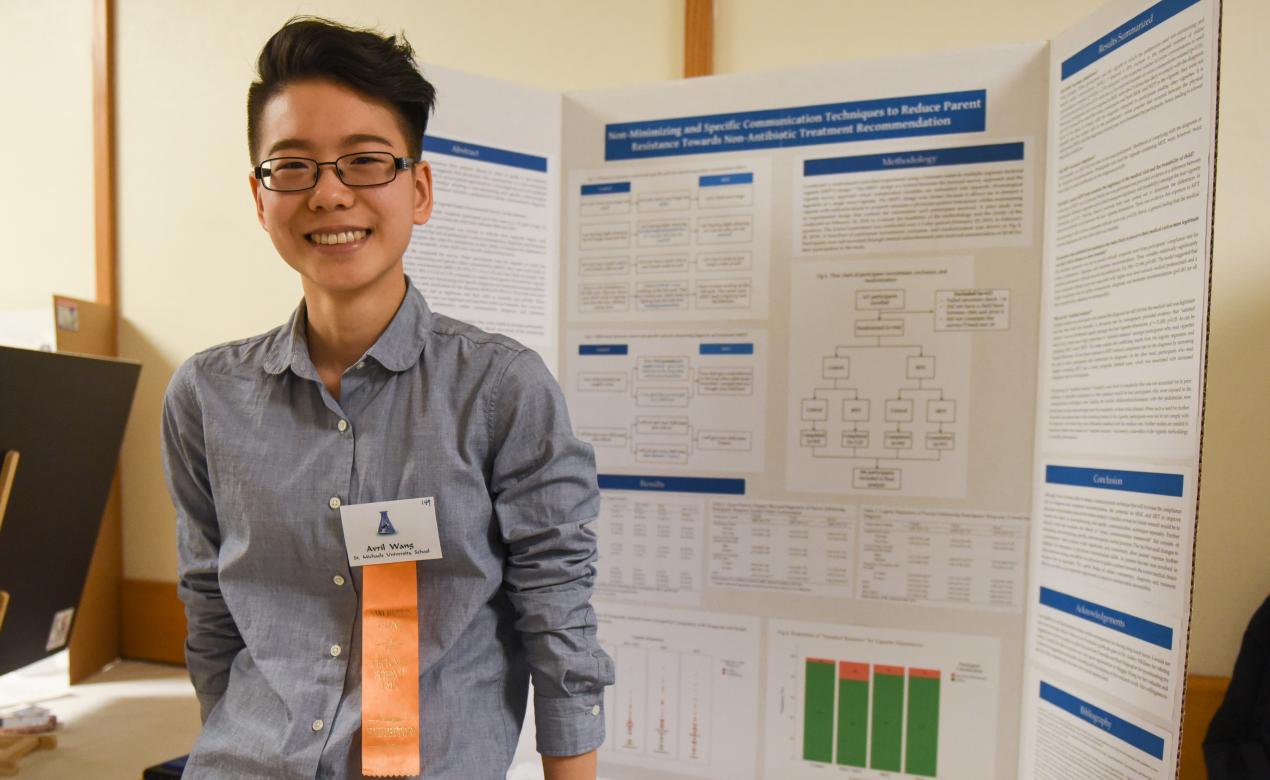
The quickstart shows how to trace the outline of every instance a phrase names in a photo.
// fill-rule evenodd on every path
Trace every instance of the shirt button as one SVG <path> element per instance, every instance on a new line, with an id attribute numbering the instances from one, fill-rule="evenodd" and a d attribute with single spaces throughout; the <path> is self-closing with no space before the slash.
<path id="1" fill-rule="evenodd" d="M 341 586 L 345 584 L 345 578 L 340 575 L 335 575 L 332 579 L 333 583 L 337 586 Z"/>
<path id="2" fill-rule="evenodd" d="M 311 728 L 315 732 L 321 731 L 324 726 L 323 720 L 319 719 L 313 721 Z"/>
<path id="3" fill-rule="evenodd" d="M 341 505 L 341 501 L 338 496 L 334 496 L 329 499 L 328 503 L 331 509 L 339 509 Z"/>
<path id="4" fill-rule="evenodd" d="M 344 419 L 340 419 L 337 424 L 337 428 L 339 432 L 343 432 L 347 431 L 349 427 L 349 423 Z"/>
<path id="5" fill-rule="evenodd" d="M 598 704 L 593 706 L 591 709 L 591 714 L 594 716 L 598 716 L 600 712 L 600 707 Z"/>
<path id="6" fill-rule="evenodd" d="M 356 363 L 355 368 L 360 369 L 364 368 L 365 363 L 363 362 L 365 361 L 358 361 L 360 362 Z"/>
<path id="7" fill-rule="evenodd" d="M 337 657 L 341 654 L 342 650 L 340 645 L 335 644 L 330 647 L 330 655 L 333 657 Z"/>

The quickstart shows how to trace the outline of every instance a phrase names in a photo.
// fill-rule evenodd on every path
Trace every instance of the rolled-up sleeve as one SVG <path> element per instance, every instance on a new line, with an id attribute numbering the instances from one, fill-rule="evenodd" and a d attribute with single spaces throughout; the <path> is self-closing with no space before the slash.
<path id="1" fill-rule="evenodd" d="M 197 396 L 192 363 L 188 362 L 179 368 L 170 383 L 165 397 L 162 423 L 163 455 L 165 475 L 176 512 L 178 548 L 178 593 L 185 606 L 188 628 L 185 650 L 188 670 L 199 701 L 204 722 L 227 688 L 230 665 L 244 642 L 222 596 L 218 573 L 218 557 L 221 538 L 207 467 L 203 419 Z"/>
<path id="2" fill-rule="evenodd" d="M 498 526 L 508 550 L 503 584 L 516 611 L 515 626 L 523 641 L 534 685 L 538 751 L 544 755 L 577 755 L 597 748 L 604 741 L 603 688 L 614 681 L 613 662 L 598 644 L 595 615 L 590 603 L 595 577 L 596 535 L 590 524 L 599 511 L 599 498 L 592 447 L 573 436 L 561 390 L 537 354 L 525 350 L 511 360 L 491 396 L 490 433 L 494 454 L 491 487 Z"/>

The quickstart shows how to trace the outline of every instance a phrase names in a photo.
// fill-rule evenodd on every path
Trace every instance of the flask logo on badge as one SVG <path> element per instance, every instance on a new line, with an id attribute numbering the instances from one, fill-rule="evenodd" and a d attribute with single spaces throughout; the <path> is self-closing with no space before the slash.
<path id="1" fill-rule="evenodd" d="M 381 536 L 386 535 L 393 535 L 398 534 L 388 515 L 388 511 L 381 510 L 379 524 L 377 534 Z"/>

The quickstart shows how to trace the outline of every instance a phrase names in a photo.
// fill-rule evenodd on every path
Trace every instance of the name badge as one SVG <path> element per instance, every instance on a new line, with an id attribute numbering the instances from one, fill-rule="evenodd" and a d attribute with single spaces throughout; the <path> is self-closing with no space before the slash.
<path id="1" fill-rule="evenodd" d="M 435 498 L 426 497 L 340 506 L 341 522 L 350 566 L 359 566 L 436 559 L 442 558 L 435 508 Z"/>

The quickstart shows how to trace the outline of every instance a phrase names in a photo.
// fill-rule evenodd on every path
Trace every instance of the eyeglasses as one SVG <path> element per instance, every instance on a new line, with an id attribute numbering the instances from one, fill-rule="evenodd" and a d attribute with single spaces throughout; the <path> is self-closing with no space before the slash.
<path id="1" fill-rule="evenodd" d="M 254 168 L 254 175 L 266 189 L 281 192 L 289 192 L 307 190 L 316 186 L 322 166 L 333 166 L 340 181 L 349 187 L 366 187 L 382 185 L 394 181 L 399 171 L 408 169 L 417 161 L 410 157 L 398 157 L 386 152 L 355 152 L 338 157 L 334 161 L 322 162 L 302 157 L 279 157 L 266 160 Z"/>

